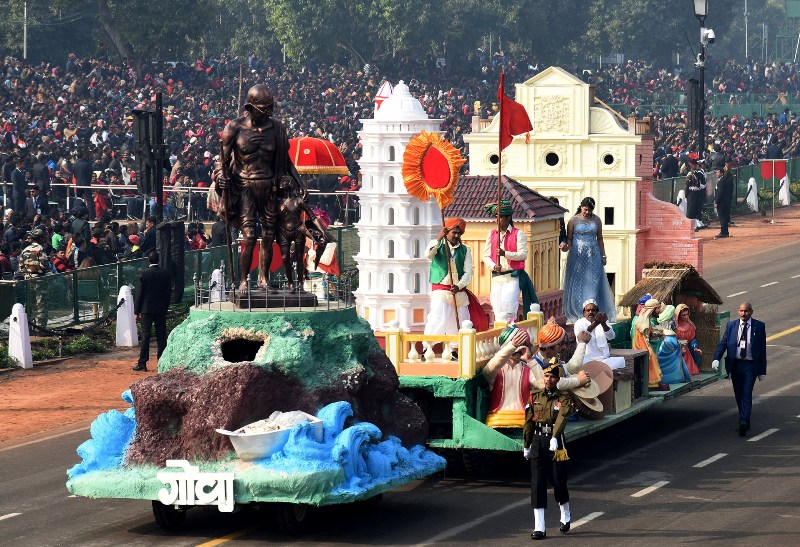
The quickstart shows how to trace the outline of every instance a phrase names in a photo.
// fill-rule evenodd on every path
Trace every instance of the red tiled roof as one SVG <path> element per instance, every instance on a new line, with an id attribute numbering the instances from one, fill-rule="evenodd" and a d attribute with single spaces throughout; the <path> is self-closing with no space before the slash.
<path id="1" fill-rule="evenodd" d="M 454 202 L 445 209 L 445 217 L 459 217 L 471 221 L 492 221 L 485 214 L 483 210 L 485 204 L 496 202 L 497 198 L 497 175 L 487 176 L 468 175 L 460 177 L 456 189 Z M 540 220 L 544 218 L 555 216 L 562 216 L 567 210 L 513 179 L 503 175 L 501 193 L 502 199 L 507 199 L 511 202 L 514 220 Z"/>

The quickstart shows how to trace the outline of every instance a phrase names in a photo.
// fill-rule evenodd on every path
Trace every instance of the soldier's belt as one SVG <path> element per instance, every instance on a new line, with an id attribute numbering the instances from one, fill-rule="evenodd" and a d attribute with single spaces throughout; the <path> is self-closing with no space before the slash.
<path id="1" fill-rule="evenodd" d="M 552 435 L 554 427 L 552 424 L 541 424 L 537 423 L 535 426 L 533 431 L 535 435 L 544 435 L 548 436 Z"/>

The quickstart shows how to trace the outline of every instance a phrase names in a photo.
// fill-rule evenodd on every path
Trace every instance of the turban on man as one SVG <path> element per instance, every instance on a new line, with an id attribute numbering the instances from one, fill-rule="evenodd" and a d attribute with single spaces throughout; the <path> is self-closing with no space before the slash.
<path id="1" fill-rule="evenodd" d="M 507 342 L 511 340 L 520 330 L 514 321 L 511 321 L 507 326 L 501 333 L 498 339 L 498 342 L 501 347 Z M 521 330 L 526 335 L 527 339 L 527 343 L 530 343 L 530 334 L 525 330 Z"/>
<path id="2" fill-rule="evenodd" d="M 466 225 L 466 221 L 462 218 L 458 218 L 452 217 L 454 218 L 447 218 L 445 221 L 444 226 L 447 231 L 452 230 L 455 226 L 459 227 L 462 234 L 464 233 Z"/>
<path id="3" fill-rule="evenodd" d="M 504 199 L 500 201 L 500 216 L 513 216 L 513 210 L 510 201 Z M 497 211 L 498 203 L 489 203 L 484 206 L 484 213 L 489 216 L 497 216 Z"/>
<path id="4" fill-rule="evenodd" d="M 663 308 L 657 319 L 657 323 L 664 323 L 673 319 L 675 312 L 676 308 L 672 305 L 668 305 Z"/>
<path id="5" fill-rule="evenodd" d="M 548 321 L 539 331 L 538 337 L 539 347 L 544 348 L 552 346 L 560 342 L 564 339 L 566 334 L 564 329 L 554 322 L 555 320 L 552 316 Z"/>

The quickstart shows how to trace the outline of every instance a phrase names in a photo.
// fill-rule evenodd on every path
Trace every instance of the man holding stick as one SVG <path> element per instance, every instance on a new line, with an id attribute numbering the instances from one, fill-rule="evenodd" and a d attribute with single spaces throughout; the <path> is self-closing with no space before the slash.
<path id="1" fill-rule="evenodd" d="M 430 310 L 428 314 L 424 334 L 429 335 L 435 334 L 452 335 L 457 334 L 464 321 L 470 320 L 469 301 L 466 289 L 473 277 L 473 257 L 470 249 L 461 243 L 461 237 L 466 227 L 466 222 L 459 218 L 448 218 L 445 222 L 437 238 L 429 243 L 426 249 L 426 256 L 431 260 L 430 273 L 430 281 L 432 285 Z M 457 343 L 451 343 L 452 348 L 457 348 Z"/>

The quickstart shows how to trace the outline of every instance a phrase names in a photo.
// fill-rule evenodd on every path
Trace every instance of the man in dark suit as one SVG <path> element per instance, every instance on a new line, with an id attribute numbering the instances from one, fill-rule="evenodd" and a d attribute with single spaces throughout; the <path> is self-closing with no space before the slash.
<path id="1" fill-rule="evenodd" d="M 149 349 L 152 326 L 155 325 L 157 344 L 157 357 L 160 358 L 165 348 L 167 339 L 166 326 L 166 314 L 170 303 L 172 279 L 169 272 L 159 267 L 159 255 L 158 251 L 152 251 L 147 256 L 150 266 L 140 272 L 138 289 L 135 298 L 134 309 L 137 321 L 141 320 L 142 328 L 142 336 L 139 359 L 137 365 L 132 369 L 138 371 L 147 371 L 147 362 L 149 358 Z"/>
<path id="2" fill-rule="evenodd" d="M 742 302 L 738 311 L 740 319 L 729 321 L 726 327 L 724 335 L 715 352 L 712 368 L 717 371 L 722 354 L 726 354 L 726 372 L 730 375 L 739 412 L 739 420 L 738 431 L 740 436 L 745 436 L 749 430 L 752 405 L 752 393 L 756 379 L 762 380 L 766 374 L 766 335 L 764 322 L 752 319 L 753 308 L 749 302 Z"/>
<path id="3" fill-rule="evenodd" d="M 149 256 L 149 253 L 156 250 L 156 217 L 150 216 L 145 221 L 145 227 L 140 244 L 141 251 L 143 256 Z"/>
<path id="4" fill-rule="evenodd" d="M 26 192 L 28 184 L 25 174 L 25 161 L 21 158 L 16 158 L 16 168 L 11 174 L 13 197 L 13 207 L 14 211 L 22 215 L 24 213 L 26 197 Z"/>
<path id="5" fill-rule="evenodd" d="M 216 222 L 212 225 L 211 232 L 211 241 L 208 247 L 211 247 L 227 245 L 226 230 L 226 224 L 222 217 L 218 216 Z"/>

